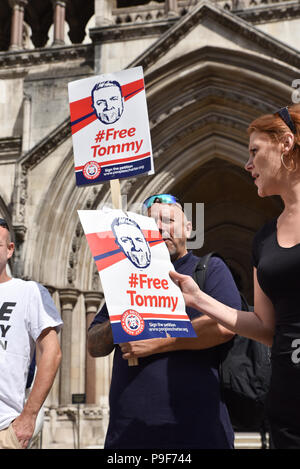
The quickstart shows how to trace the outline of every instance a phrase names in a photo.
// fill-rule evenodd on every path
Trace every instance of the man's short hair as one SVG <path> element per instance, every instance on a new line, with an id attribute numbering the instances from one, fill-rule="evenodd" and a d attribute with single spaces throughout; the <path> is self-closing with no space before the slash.
<path id="1" fill-rule="evenodd" d="M 0 218 L 0 227 L 1 227 L 5 228 L 8 232 L 8 237 L 7 242 L 10 243 L 11 241 L 11 237 L 10 230 L 9 226 L 7 222 L 4 218 Z"/>
<path id="2" fill-rule="evenodd" d="M 140 230 L 142 233 L 142 231 L 139 225 L 133 220 L 126 217 L 117 217 L 119 218 L 115 218 L 112 223 L 111 226 L 112 231 L 116 239 L 117 237 L 117 233 L 116 235 L 115 227 L 118 226 L 125 224 L 129 225 L 134 226 Z"/>
<path id="3" fill-rule="evenodd" d="M 10 232 L 9 226 L 5 219 L 4 218 L 0 218 L 0 226 L 4 228 L 5 228 Z"/>
<path id="4" fill-rule="evenodd" d="M 120 85 L 118 81 L 114 80 L 106 80 L 108 81 L 98 82 L 93 88 L 91 93 L 92 99 L 93 97 L 94 91 L 96 91 L 103 88 L 107 88 L 112 86 L 116 86 L 119 88 L 121 96 L 123 97 L 122 94 L 122 90 Z"/>

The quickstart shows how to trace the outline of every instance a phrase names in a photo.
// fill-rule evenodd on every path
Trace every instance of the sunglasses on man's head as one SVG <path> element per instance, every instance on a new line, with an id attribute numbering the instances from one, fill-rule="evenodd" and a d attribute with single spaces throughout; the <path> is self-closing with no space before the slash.
<path id="1" fill-rule="evenodd" d="M 290 129 L 295 135 L 297 133 L 295 125 L 292 119 L 288 110 L 288 107 L 285 107 L 278 110 L 277 113 L 280 117 Z"/>
<path id="2" fill-rule="evenodd" d="M 178 198 L 170 194 L 158 194 L 148 197 L 143 203 L 143 208 L 144 210 L 148 209 L 155 203 L 174 204 L 178 204 L 183 208 L 181 203 Z"/>
<path id="3" fill-rule="evenodd" d="M 0 219 L 0 226 L 4 227 L 5 228 L 9 231 L 9 227 L 5 219 L 1 218 Z"/>

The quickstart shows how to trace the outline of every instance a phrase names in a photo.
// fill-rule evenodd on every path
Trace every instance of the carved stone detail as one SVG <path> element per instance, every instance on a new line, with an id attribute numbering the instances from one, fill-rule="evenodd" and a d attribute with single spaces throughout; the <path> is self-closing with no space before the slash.
<path id="1" fill-rule="evenodd" d="M 0 141 L 0 155 L 1 161 L 8 160 L 15 159 L 19 156 L 21 151 L 22 141 L 20 137 L 8 137 L 6 138 L 1 138 Z"/>
<path id="2" fill-rule="evenodd" d="M 68 269 L 67 278 L 68 284 L 73 287 L 76 279 L 76 269 L 78 261 L 78 255 L 82 240 L 83 232 L 83 230 L 80 222 L 78 222 L 76 226 L 75 232 L 72 241 L 71 246 L 71 250 L 69 256 L 69 265 Z"/>
<path id="3" fill-rule="evenodd" d="M 111 26 L 98 28 L 91 28 L 89 32 L 91 38 L 94 43 L 100 43 L 107 42 L 122 41 L 141 38 L 148 36 L 158 36 L 162 34 L 170 28 L 178 19 L 171 17 L 167 19 L 165 18 L 159 21 L 154 22 L 136 23 L 126 23 L 118 25 Z"/>
<path id="4" fill-rule="evenodd" d="M 264 5 L 262 1 L 258 3 L 254 2 L 253 1 L 252 8 L 240 10 L 235 11 L 236 15 L 251 23 L 255 24 L 266 23 L 276 21 L 300 18 L 300 5 L 298 1 L 287 1 L 285 6 L 281 1 L 280 5 L 272 4 Z"/>
<path id="5" fill-rule="evenodd" d="M 50 48 L 41 48 L 29 50 L 2 52 L 0 54 L 0 68 L 9 68 L 18 66 L 22 66 L 25 68 L 49 63 L 64 62 L 71 60 L 85 59 L 88 61 L 93 61 L 93 56 L 94 50 L 92 44 L 88 44 L 84 45 L 68 46 Z"/>
<path id="6" fill-rule="evenodd" d="M 239 35 L 266 50 L 270 51 L 270 55 L 300 69 L 300 54 L 289 47 L 279 43 L 276 40 L 248 24 L 246 24 L 237 17 L 224 11 L 223 13 L 213 5 L 206 3 L 202 3 L 196 8 L 177 23 L 170 31 L 163 35 L 161 39 L 156 42 L 154 47 L 140 56 L 130 64 L 130 67 L 141 65 L 146 70 L 163 56 L 164 56 L 170 47 L 174 47 L 179 41 L 183 39 L 185 35 L 201 22 L 202 18 L 210 18 L 227 28 L 232 30 L 235 35 Z"/>
<path id="7" fill-rule="evenodd" d="M 45 417 L 50 419 L 50 414 L 54 411 L 56 415 L 59 420 L 63 420 L 68 419 L 73 420 L 73 416 L 76 417 L 78 410 L 76 406 L 62 406 L 55 408 L 51 408 L 45 407 Z M 94 406 L 83 405 L 85 406 L 81 408 L 81 412 L 85 419 L 92 419 L 101 420 L 103 417 L 103 412 L 101 408 Z"/>
<path id="8" fill-rule="evenodd" d="M 215 0 L 210 2 L 225 10 L 230 11 L 247 20 L 256 24 L 259 23 L 291 18 L 299 17 L 300 13 L 300 8 L 298 0 L 281 0 L 279 6 L 277 0 Z M 164 5 L 156 2 L 150 2 L 149 4 L 124 8 L 118 8 L 113 11 L 113 15 L 115 24 L 120 26 L 147 23 L 153 23 L 166 18 Z M 182 17 L 193 9 L 201 0 L 178 0 L 177 7 L 178 18 Z"/>

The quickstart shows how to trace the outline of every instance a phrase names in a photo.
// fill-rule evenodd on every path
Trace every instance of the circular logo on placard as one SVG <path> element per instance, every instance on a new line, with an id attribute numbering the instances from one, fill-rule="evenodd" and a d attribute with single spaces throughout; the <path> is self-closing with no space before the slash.
<path id="1" fill-rule="evenodd" d="M 101 166 L 95 161 L 90 161 L 86 163 L 83 169 L 83 173 L 84 177 L 91 180 L 96 179 L 99 175 L 101 171 Z"/>
<path id="2" fill-rule="evenodd" d="M 121 324 L 124 331 L 131 335 L 138 335 L 143 332 L 145 324 L 143 319 L 141 315 L 137 312 L 135 310 L 129 309 L 124 312 L 121 318 Z"/>

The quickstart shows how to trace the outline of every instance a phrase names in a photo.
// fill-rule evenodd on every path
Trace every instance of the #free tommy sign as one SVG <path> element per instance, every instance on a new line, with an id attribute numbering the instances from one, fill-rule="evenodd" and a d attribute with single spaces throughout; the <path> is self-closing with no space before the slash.
<path id="1" fill-rule="evenodd" d="M 154 174 L 152 151 L 143 73 L 142 66 L 110 74 L 104 74 L 72 82 L 68 84 L 71 123 L 76 182 L 77 186 L 101 183 L 114 179 L 127 178 L 143 174 Z"/>
<path id="2" fill-rule="evenodd" d="M 98 269 L 109 314 L 115 343 L 161 337 L 197 337 L 185 309 L 185 304 L 181 291 L 169 277 L 169 271 L 174 269 L 170 259 L 168 250 L 160 234 L 154 219 L 133 213 L 114 209 L 78 211 L 79 216 L 92 254 Z"/>

